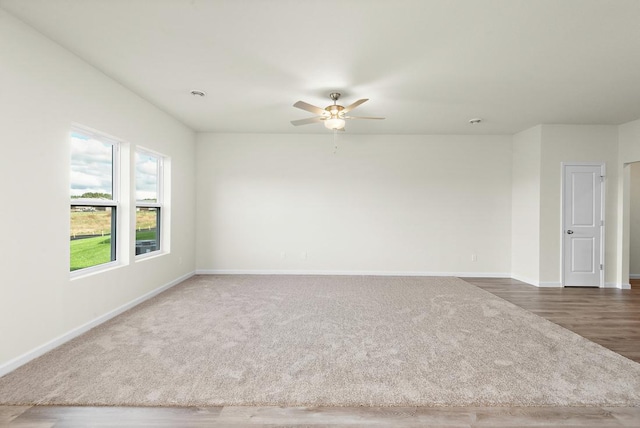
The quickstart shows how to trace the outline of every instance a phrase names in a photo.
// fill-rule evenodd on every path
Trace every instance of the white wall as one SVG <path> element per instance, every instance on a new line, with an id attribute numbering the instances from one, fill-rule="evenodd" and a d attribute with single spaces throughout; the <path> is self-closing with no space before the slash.
<path id="1" fill-rule="evenodd" d="M 531 284 L 538 285 L 539 281 L 540 261 L 540 200 L 541 146 L 541 127 L 537 126 L 514 135 L 513 139 L 512 176 L 512 228 L 511 267 L 512 277 Z"/>
<path id="2" fill-rule="evenodd" d="M 618 126 L 594 125 L 542 125 L 541 130 L 542 141 L 540 221 L 540 282 L 544 284 L 559 284 L 561 280 L 561 162 L 577 161 L 588 162 L 605 162 L 606 166 L 605 249 L 605 282 L 611 285 L 616 283 L 617 261 L 617 201 L 618 179 Z"/>
<path id="3" fill-rule="evenodd" d="M 195 266 L 194 242 L 195 200 L 194 167 L 195 137 L 193 132 L 117 83 L 6 13 L 0 10 L 0 140 L 3 146 L 0 161 L 0 182 L 3 204 L 0 213 L 0 270 L 2 274 L 0 304 L 0 369 L 14 359 L 154 289 L 193 271 Z M 69 130 L 73 121 L 127 140 L 133 150 L 137 144 L 160 152 L 172 158 L 172 217 L 171 254 L 138 262 L 128 259 L 128 265 L 81 279 L 69 280 Z"/>
<path id="4" fill-rule="evenodd" d="M 629 254 L 630 258 L 629 270 L 632 277 L 636 278 L 640 278 L 640 162 L 630 164 L 630 230 L 630 250 Z"/>
<path id="5" fill-rule="evenodd" d="M 338 151 L 334 155 L 332 133 L 316 135 L 199 134 L 197 148 L 197 270 L 202 271 L 268 271 L 402 273 L 441 273 L 506 274 L 510 273 L 511 219 L 511 136 L 392 136 L 338 135 Z M 477 254 L 477 261 L 472 261 L 472 254 Z"/>
<path id="6" fill-rule="evenodd" d="M 619 126 L 619 159 L 621 163 L 640 162 L 640 119 L 623 124 Z"/>
<path id="7" fill-rule="evenodd" d="M 618 193 L 619 195 L 617 208 L 618 214 L 618 236 L 620 237 L 617 248 L 618 260 L 618 275 L 617 279 L 619 283 L 628 284 L 630 269 L 630 239 L 631 217 L 631 163 L 640 162 L 640 120 L 636 120 L 619 126 L 619 148 L 618 167 L 620 171 L 618 183 Z"/>

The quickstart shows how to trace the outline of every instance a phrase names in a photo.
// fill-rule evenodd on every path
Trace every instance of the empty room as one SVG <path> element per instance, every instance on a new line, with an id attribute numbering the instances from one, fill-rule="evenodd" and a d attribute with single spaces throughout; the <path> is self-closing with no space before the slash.
<path id="1" fill-rule="evenodd" d="M 640 7 L 639 0 L 324 0 L 0 0 L 0 184 L 4 201 L 0 216 L 0 427 L 357 426 L 640 426 Z"/>

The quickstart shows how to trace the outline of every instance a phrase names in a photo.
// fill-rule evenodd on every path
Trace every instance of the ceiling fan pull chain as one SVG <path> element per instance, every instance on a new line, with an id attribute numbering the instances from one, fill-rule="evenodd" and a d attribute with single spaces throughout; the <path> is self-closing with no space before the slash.
<path id="1" fill-rule="evenodd" d="M 339 130 L 335 129 L 333 131 L 334 137 L 334 150 L 333 154 L 335 155 L 337 151 L 338 147 L 337 142 L 337 135 L 338 131 Z"/>

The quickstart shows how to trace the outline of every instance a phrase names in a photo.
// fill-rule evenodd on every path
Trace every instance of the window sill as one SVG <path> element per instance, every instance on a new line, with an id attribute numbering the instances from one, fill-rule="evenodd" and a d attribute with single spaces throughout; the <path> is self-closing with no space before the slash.
<path id="1" fill-rule="evenodd" d="M 134 259 L 136 263 L 139 262 L 147 260 L 153 259 L 170 254 L 170 252 L 161 250 L 156 250 L 158 251 L 153 251 L 151 252 L 138 255 L 136 255 Z"/>
<path id="2" fill-rule="evenodd" d="M 102 264 L 77 270 L 70 272 L 70 279 L 73 280 L 85 278 L 91 276 L 123 267 L 126 265 L 117 261 Z"/>

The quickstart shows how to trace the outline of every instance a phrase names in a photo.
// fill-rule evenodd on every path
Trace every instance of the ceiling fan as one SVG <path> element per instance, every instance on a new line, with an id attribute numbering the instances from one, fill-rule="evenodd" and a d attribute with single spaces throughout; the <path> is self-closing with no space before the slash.
<path id="1" fill-rule="evenodd" d="M 296 102 L 293 106 L 309 112 L 317 114 L 318 116 L 305 119 L 290 121 L 295 126 L 323 122 L 325 127 L 332 130 L 344 131 L 346 120 L 357 119 L 371 119 L 380 120 L 384 117 L 373 117 L 347 116 L 346 114 L 368 100 L 369 99 L 360 99 L 346 107 L 336 104 L 342 94 L 335 92 L 328 95 L 333 100 L 333 104 L 328 106 L 323 109 L 302 101 Z"/>

